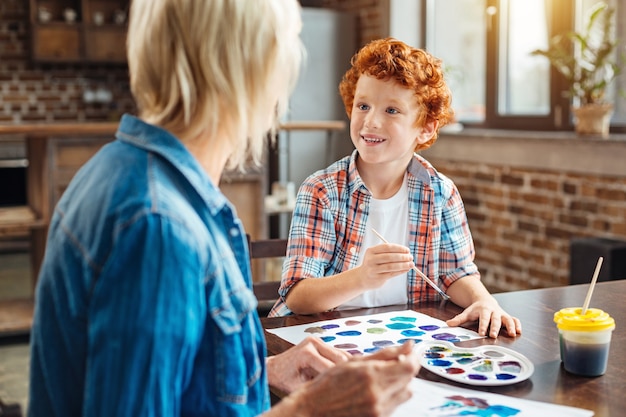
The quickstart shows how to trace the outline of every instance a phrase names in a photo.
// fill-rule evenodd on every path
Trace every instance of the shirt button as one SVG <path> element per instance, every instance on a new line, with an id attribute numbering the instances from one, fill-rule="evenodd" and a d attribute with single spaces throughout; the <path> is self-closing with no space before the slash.
<path id="1" fill-rule="evenodd" d="M 230 231 L 230 235 L 234 237 L 238 236 L 239 234 L 239 229 L 237 228 L 231 228 Z"/>
<path id="2" fill-rule="evenodd" d="M 350 248 L 349 251 L 352 255 L 355 255 L 356 253 L 356 246 L 355 248 L 354 246 Z"/>
<path id="3" fill-rule="evenodd" d="M 360 209 L 363 210 L 364 210 L 366 206 L 365 207 L 365 203 L 361 203 L 359 206 Z"/>

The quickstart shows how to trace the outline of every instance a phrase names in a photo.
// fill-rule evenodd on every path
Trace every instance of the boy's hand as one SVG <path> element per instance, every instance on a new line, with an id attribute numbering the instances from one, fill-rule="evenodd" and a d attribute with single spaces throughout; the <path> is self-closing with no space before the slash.
<path id="1" fill-rule="evenodd" d="M 365 279 L 363 280 L 364 290 L 368 290 L 381 287 L 387 280 L 401 274 L 408 272 L 413 266 L 413 258 L 408 248 L 402 245 L 390 243 L 384 243 L 369 248 L 366 250 L 362 264 L 360 267 L 362 275 Z"/>
<path id="2" fill-rule="evenodd" d="M 513 337 L 522 334 L 522 328 L 521 323 L 518 318 L 513 317 L 506 313 L 492 297 L 485 299 L 481 299 L 473 303 L 462 312 L 446 322 L 447 325 L 453 327 L 459 326 L 464 323 L 478 320 L 479 323 L 478 332 L 481 336 L 485 336 L 489 332 L 489 337 L 496 338 L 503 324 L 506 329 L 508 336 Z"/>

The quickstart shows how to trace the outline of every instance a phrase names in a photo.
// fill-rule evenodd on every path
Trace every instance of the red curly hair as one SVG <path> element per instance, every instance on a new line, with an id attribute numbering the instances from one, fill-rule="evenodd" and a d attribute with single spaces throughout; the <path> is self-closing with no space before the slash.
<path id="1" fill-rule="evenodd" d="M 414 48 L 398 40 L 391 38 L 387 38 L 372 41 L 366 45 L 351 58 L 351 67 L 344 75 L 339 85 L 339 90 L 348 116 L 350 118 L 358 79 L 363 73 L 381 80 L 393 79 L 414 92 L 417 105 L 422 107 L 414 126 L 422 126 L 429 121 L 438 121 L 438 128 L 428 142 L 418 146 L 417 150 L 429 148 L 436 140 L 439 128 L 451 121 L 453 116 L 453 111 L 451 107 L 451 93 L 444 79 L 441 60 L 420 49 Z"/>

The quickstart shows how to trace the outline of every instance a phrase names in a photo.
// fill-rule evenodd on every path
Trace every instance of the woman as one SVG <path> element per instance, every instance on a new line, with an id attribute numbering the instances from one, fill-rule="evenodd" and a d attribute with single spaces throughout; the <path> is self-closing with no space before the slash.
<path id="1" fill-rule="evenodd" d="M 250 416 L 267 412 L 267 416 L 324 415 L 387 415 L 410 395 L 407 385 L 420 366 L 409 345 L 363 360 L 348 360 L 347 355 L 313 338 L 279 356 L 265 360 L 265 344 L 252 291 L 245 234 L 233 208 L 217 187 L 223 171 L 260 157 L 264 137 L 284 108 L 299 67 L 301 53 L 299 8 L 296 0 L 134 0 L 131 5 L 127 46 L 131 88 L 139 109 L 139 117 L 123 115 L 115 141 L 106 146 L 79 171 L 55 208 L 38 284 L 32 340 L 29 416 L 173 416 L 177 415 Z M 293 392 L 270 411 L 267 381 L 283 391 Z M 355 396 L 344 389 L 346 383 L 363 395 Z"/>

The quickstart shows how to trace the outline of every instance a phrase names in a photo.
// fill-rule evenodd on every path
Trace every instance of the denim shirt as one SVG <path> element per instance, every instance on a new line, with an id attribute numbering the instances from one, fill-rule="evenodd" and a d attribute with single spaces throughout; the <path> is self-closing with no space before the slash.
<path id="1" fill-rule="evenodd" d="M 233 208 L 198 163 L 177 138 L 166 131 L 126 114 L 122 119 L 115 141 L 105 146 L 78 172 L 56 207 L 50 226 L 46 251 L 36 291 L 36 307 L 31 339 L 31 366 L 28 416 L 251 416 L 259 414 L 270 406 L 265 365 L 266 348 L 253 294 L 246 241 L 241 224 Z"/>

